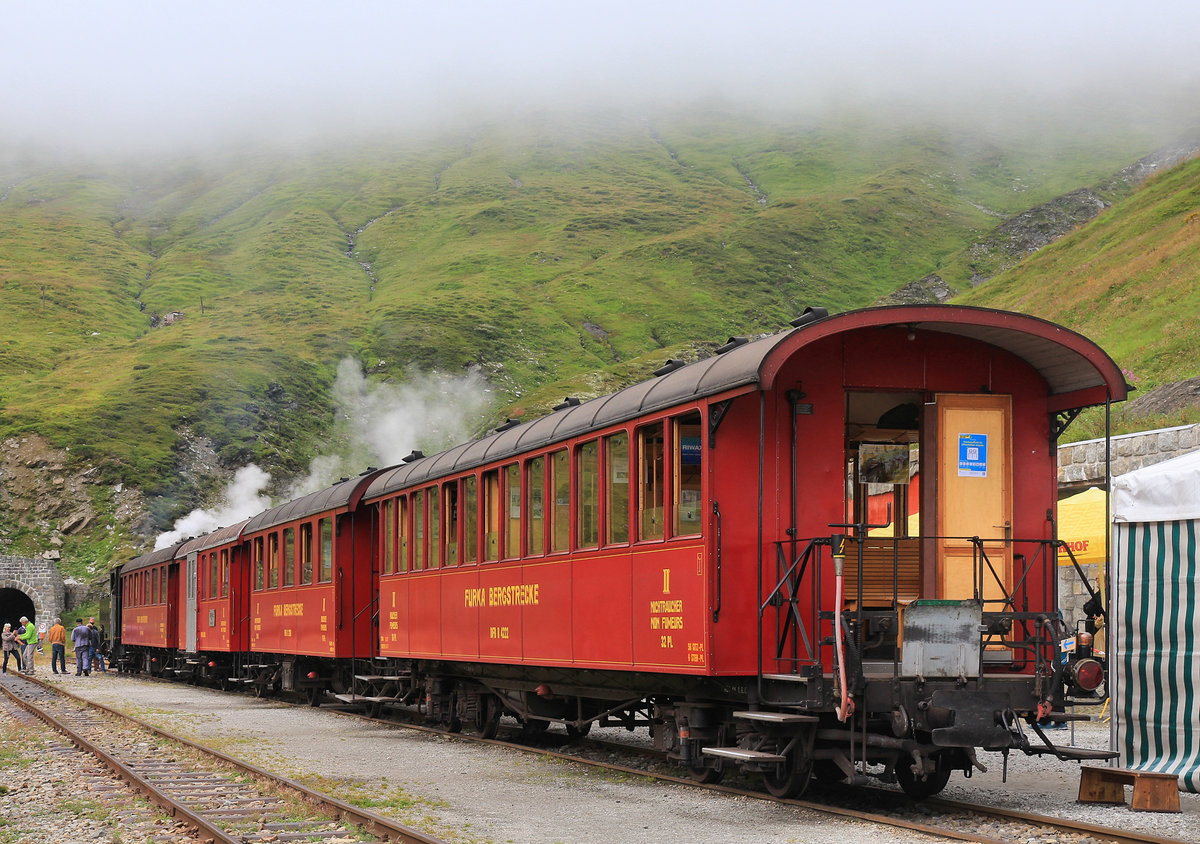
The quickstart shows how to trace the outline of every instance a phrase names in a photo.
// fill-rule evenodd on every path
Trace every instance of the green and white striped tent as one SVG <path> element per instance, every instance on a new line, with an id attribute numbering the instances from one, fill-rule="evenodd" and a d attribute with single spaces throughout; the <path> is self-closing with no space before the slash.
<path id="1" fill-rule="evenodd" d="M 1113 529 L 1109 631 L 1113 739 L 1122 767 L 1176 773 L 1184 790 L 1200 792 L 1200 562 L 1196 559 L 1200 541 L 1200 451 L 1117 477 L 1113 483 Z"/>

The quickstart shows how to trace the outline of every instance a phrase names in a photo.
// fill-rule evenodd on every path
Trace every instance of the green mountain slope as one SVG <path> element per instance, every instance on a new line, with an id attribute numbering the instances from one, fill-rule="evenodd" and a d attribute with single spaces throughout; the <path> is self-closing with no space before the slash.
<path id="1" fill-rule="evenodd" d="M 144 489 L 160 527 L 207 492 L 178 471 L 190 443 L 210 443 L 225 470 L 257 460 L 279 478 L 297 474 L 327 443 L 334 419 L 329 390 L 339 359 L 354 355 L 379 378 L 402 380 L 410 368 L 484 371 L 507 403 L 538 413 L 568 385 L 604 389 L 592 373 L 608 370 L 612 379 L 633 379 L 689 343 L 779 328 L 811 303 L 837 310 L 861 306 L 931 271 L 1010 215 L 1111 173 L 1152 149 L 1150 137 L 1101 133 L 1048 144 L 1044 129 L 993 136 L 882 116 L 782 122 L 726 113 L 692 113 L 646 120 L 618 116 L 526 117 L 415 140 L 373 139 L 325 149 L 244 148 L 205 158 L 126 163 L 0 163 L 0 439 L 35 432 L 94 467 L 99 479 Z M 47 529 L 26 525 L 16 533 L 35 546 Z M 87 535 L 68 549 L 86 555 Z"/>
<path id="2" fill-rule="evenodd" d="M 1040 251 L 1011 270 L 957 299 L 962 303 L 1019 310 L 1057 321 L 1100 341 L 1128 373 L 1129 379 L 1143 390 L 1200 374 L 1200 242 L 1200 159 L 1194 159 L 1157 176 L 1090 223 Z"/>

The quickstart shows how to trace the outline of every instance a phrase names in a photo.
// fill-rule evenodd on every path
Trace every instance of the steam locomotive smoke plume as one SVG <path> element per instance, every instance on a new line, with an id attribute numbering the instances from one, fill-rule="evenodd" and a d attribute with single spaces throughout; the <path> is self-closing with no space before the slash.
<path id="1" fill-rule="evenodd" d="M 492 397 L 485 379 L 476 372 L 455 376 L 433 373 L 414 373 L 402 384 L 368 382 L 358 361 L 348 358 L 340 363 L 332 395 L 339 412 L 334 437 L 346 445 L 335 452 L 311 460 L 308 475 L 294 484 L 287 494 L 289 499 L 325 488 L 340 478 L 357 474 L 369 466 L 383 467 L 397 464 L 414 449 L 432 453 L 469 438 L 482 422 Z"/>
<path id="2" fill-rule="evenodd" d="M 281 500 L 290 500 L 335 484 L 339 478 L 357 475 L 369 466 L 383 467 L 397 464 L 415 448 L 430 453 L 468 439 L 484 420 L 492 396 L 485 378 L 474 372 L 461 376 L 414 372 L 404 384 L 368 382 L 358 361 L 348 358 L 340 362 L 332 393 L 337 412 L 330 438 L 332 450 L 311 460 L 308 473 L 285 490 Z M 252 463 L 238 470 L 213 508 L 195 510 L 175 522 L 173 529 L 156 537 L 155 549 L 165 548 L 185 538 L 204 534 L 255 515 L 273 506 L 267 491 L 272 485 L 271 475 Z"/>
<path id="3" fill-rule="evenodd" d="M 219 504 L 210 509 L 196 509 L 176 521 L 172 530 L 158 535 L 155 544 L 155 550 L 170 546 L 185 538 L 204 534 L 221 527 L 233 524 L 270 507 L 271 502 L 265 491 L 271 480 L 269 474 L 253 463 L 237 470 L 232 481 L 225 487 Z"/>

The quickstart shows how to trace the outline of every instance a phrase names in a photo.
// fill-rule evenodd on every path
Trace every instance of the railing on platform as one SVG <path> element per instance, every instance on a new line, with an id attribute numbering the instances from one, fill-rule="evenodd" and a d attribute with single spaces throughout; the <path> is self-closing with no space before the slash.
<path id="1" fill-rule="evenodd" d="M 1054 540 L 989 539 L 978 537 L 881 537 L 861 531 L 845 536 L 844 607 L 839 619 L 833 606 L 832 537 L 775 541 L 775 553 L 761 579 L 763 594 L 760 604 L 759 677 L 768 665 L 776 666 L 766 674 L 813 674 L 831 664 L 836 622 L 845 630 L 847 671 L 861 684 L 864 654 L 875 664 L 891 662 L 894 676 L 899 676 L 902 644 L 901 631 L 904 607 L 915 599 L 945 597 L 921 594 L 921 546 L 934 547 L 951 539 L 971 545 L 972 598 L 982 606 L 983 627 L 978 642 L 982 664 L 987 668 L 1049 676 L 1059 671 L 1058 647 L 1066 629 L 1056 605 L 1057 579 L 1057 550 L 1064 544 Z M 1012 553 L 1012 586 L 1008 586 L 987 548 L 1003 543 Z"/>

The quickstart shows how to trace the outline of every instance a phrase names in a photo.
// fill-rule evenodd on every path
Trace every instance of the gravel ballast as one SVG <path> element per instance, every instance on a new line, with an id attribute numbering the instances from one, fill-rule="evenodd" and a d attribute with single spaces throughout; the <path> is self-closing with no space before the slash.
<path id="1" fill-rule="evenodd" d="M 345 800 L 373 799 L 372 810 L 455 842 L 608 842 L 634 838 L 640 842 L 859 842 L 868 836 L 883 841 L 929 841 L 929 836 L 894 828 L 884 828 L 750 798 L 731 796 L 599 770 L 585 765 L 348 718 L 328 710 L 293 706 L 196 687 L 107 674 L 53 679 L 63 687 L 281 775 L 291 777 Z M 1007 784 L 1001 782 L 1001 755 L 979 754 L 989 771 L 966 779 L 955 773 L 942 796 L 1130 829 L 1144 830 L 1181 841 L 1200 842 L 1200 797 L 1181 793 L 1182 814 L 1134 812 L 1126 808 L 1077 804 L 1079 765 L 1050 758 L 1010 754 Z M 1080 721 L 1074 731 L 1076 745 L 1107 748 L 1108 725 Z M 1053 740 L 1066 742 L 1068 731 L 1054 731 Z"/>

